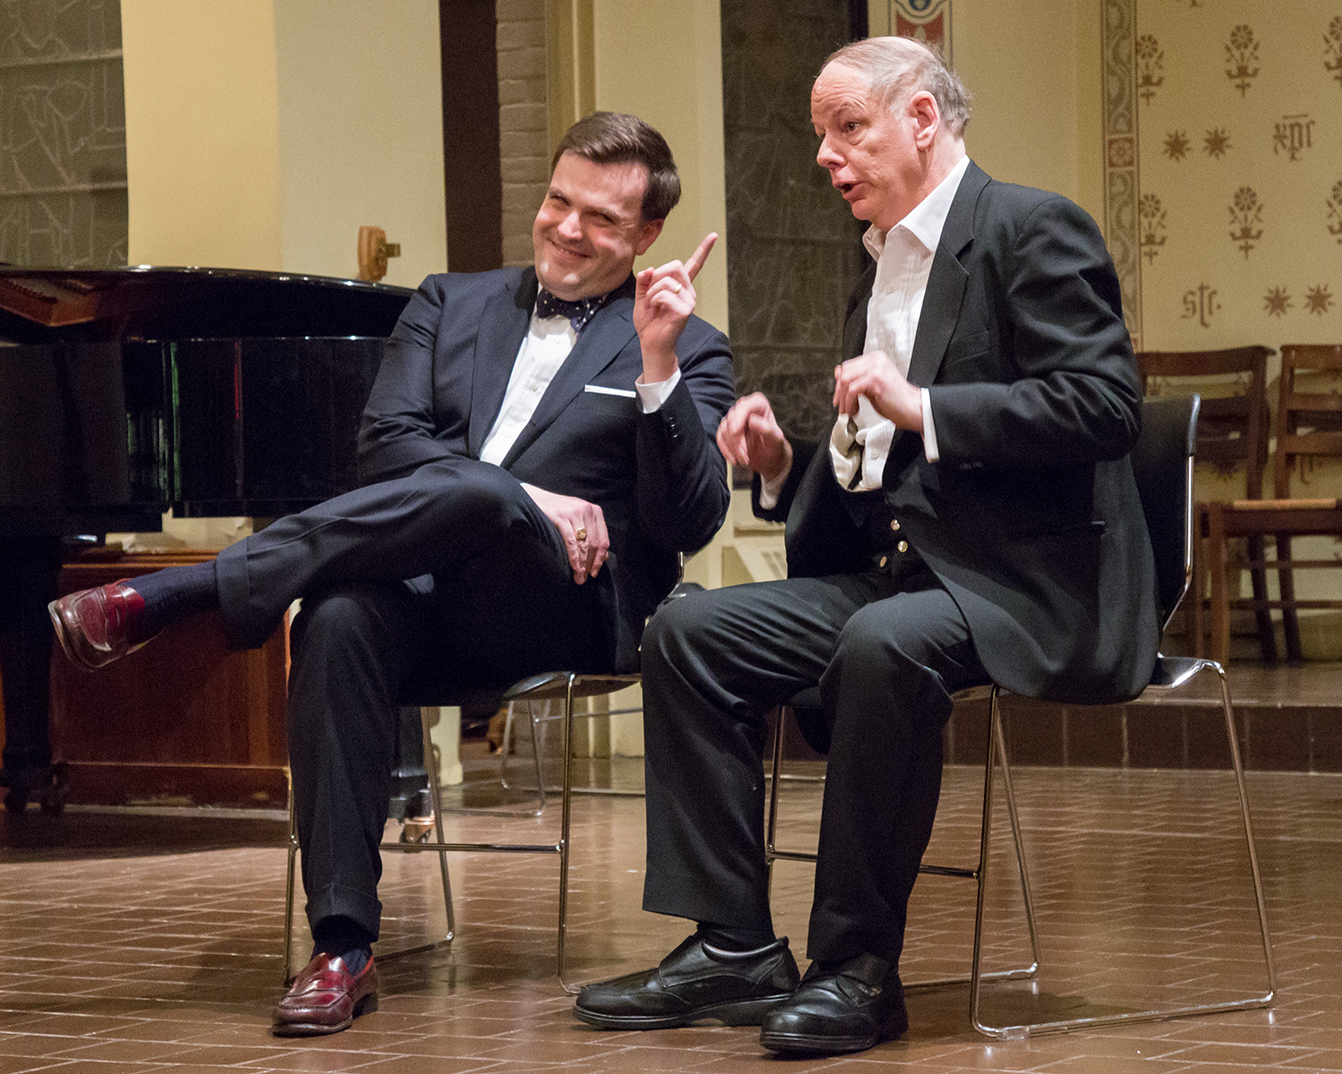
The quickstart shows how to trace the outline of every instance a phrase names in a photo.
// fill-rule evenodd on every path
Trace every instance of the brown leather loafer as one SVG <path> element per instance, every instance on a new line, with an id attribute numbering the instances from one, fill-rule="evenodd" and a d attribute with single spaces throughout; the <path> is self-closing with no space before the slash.
<path id="1" fill-rule="evenodd" d="M 65 654 L 77 667 L 87 671 L 96 670 L 139 648 L 150 639 L 131 642 L 131 630 L 144 606 L 144 601 L 140 594 L 123 581 L 70 594 L 50 603 L 48 609 L 58 639 Z"/>
<path id="2" fill-rule="evenodd" d="M 349 973 L 342 958 L 319 953 L 308 963 L 276 1008 L 273 1031 L 277 1036 L 303 1036 L 335 1033 L 350 1027 L 354 1018 L 377 1009 L 377 975 L 373 958 L 357 976 Z"/>

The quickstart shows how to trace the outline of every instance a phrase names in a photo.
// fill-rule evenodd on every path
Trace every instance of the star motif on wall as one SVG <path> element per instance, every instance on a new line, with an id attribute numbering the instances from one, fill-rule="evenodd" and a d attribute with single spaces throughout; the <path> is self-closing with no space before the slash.
<path id="1" fill-rule="evenodd" d="M 1265 310 L 1270 315 L 1282 317 L 1293 304 L 1291 299 L 1285 288 L 1276 287 L 1269 290 L 1265 297 Z"/>
<path id="2" fill-rule="evenodd" d="M 1310 313 L 1322 315 L 1328 311 L 1335 301 L 1329 290 L 1328 285 L 1324 284 L 1308 289 L 1305 298 L 1305 306 Z"/>
<path id="3" fill-rule="evenodd" d="M 1207 131 L 1204 141 L 1204 150 L 1211 158 L 1218 159 L 1224 156 L 1230 147 L 1230 137 L 1223 127 Z"/>
<path id="4" fill-rule="evenodd" d="M 1165 156 L 1174 161 L 1181 161 L 1189 151 L 1191 144 L 1183 131 L 1174 131 L 1169 134 L 1164 142 Z"/>

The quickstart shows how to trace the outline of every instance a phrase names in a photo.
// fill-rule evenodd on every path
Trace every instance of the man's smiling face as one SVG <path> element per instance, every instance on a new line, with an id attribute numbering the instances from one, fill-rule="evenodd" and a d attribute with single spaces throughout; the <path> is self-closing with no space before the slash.
<path id="1" fill-rule="evenodd" d="M 621 285 L 631 273 L 635 258 L 646 251 L 661 231 L 663 221 L 644 221 L 641 206 L 648 182 L 647 168 L 638 162 L 601 164 L 567 151 L 556 164 L 545 199 L 534 221 L 533 232 L 535 267 L 541 285 L 556 296 L 570 301 L 603 294 Z"/>

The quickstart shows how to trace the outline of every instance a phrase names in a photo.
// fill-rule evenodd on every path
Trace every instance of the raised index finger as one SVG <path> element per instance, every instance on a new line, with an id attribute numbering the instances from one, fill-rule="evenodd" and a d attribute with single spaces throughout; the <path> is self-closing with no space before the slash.
<path id="1" fill-rule="evenodd" d="M 717 239 L 717 233 L 709 233 L 699 245 L 695 252 L 685 264 L 684 268 L 690 280 L 694 280 L 707 258 Z"/>

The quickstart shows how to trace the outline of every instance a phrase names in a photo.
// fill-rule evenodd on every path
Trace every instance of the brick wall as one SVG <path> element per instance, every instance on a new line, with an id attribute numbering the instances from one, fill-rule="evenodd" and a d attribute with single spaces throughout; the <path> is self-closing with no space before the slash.
<path id="1" fill-rule="evenodd" d="M 500 152 L 501 156 L 503 257 L 505 265 L 527 265 L 533 261 L 531 234 L 533 220 L 548 183 L 550 149 L 547 128 L 546 89 L 545 20 L 544 0 L 497 0 L 497 44 L 500 114 Z"/>

